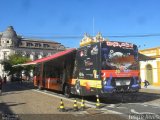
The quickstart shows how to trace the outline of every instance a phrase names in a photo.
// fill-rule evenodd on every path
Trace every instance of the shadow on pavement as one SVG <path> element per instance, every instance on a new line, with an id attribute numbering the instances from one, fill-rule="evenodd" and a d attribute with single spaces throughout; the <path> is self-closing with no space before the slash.
<path id="1" fill-rule="evenodd" d="M 142 103 L 151 101 L 155 100 L 160 99 L 160 94 L 148 93 L 142 92 L 144 93 L 140 92 L 139 93 L 129 94 L 119 95 L 115 95 L 111 96 L 113 95 L 107 97 L 101 98 L 101 101 L 102 103 L 111 104 L 128 103 Z"/>
<path id="2" fill-rule="evenodd" d="M 10 82 L 6 84 L 3 84 L 3 86 L 2 91 L 4 95 L 8 93 L 7 92 L 21 91 L 32 89 L 34 88 L 33 83 L 31 82 L 21 82 L 23 83 L 15 82 Z M 12 94 L 12 93 L 10 93 L 8 94 Z M 13 95 L 14 94 L 16 93 L 13 93 Z"/>
<path id="3" fill-rule="evenodd" d="M 143 91 L 143 92 L 134 93 L 120 94 L 115 93 L 113 94 L 106 94 L 105 97 L 101 97 L 100 100 L 101 103 L 110 104 L 128 103 L 142 103 L 152 101 L 158 99 L 160 99 L 160 94 L 155 93 L 151 93 Z M 13 92 L 15 91 L 22 91 L 32 89 L 34 88 L 33 83 L 34 82 L 27 82 L 29 81 L 21 83 L 15 82 L 11 82 L 7 84 L 6 83 L 3 87 L 3 95 L 10 94 L 18 94 Z M 96 102 L 96 97 L 94 96 L 91 96 L 87 97 L 83 97 L 84 99 L 88 101 L 95 102 Z M 51 90 L 46 90 L 48 91 L 62 95 L 62 93 L 57 91 Z M 73 98 L 77 98 L 81 99 L 82 97 L 83 96 L 73 96 Z"/>
<path id="4" fill-rule="evenodd" d="M 9 108 L 12 106 L 16 106 L 24 104 L 27 104 L 25 103 L 15 103 L 13 102 L 3 103 L 4 102 L 0 103 L 0 113 L 5 114 L 14 114 L 12 110 Z"/>
<path id="5" fill-rule="evenodd" d="M 0 103 L 0 120 L 2 117 L 2 120 L 20 120 L 17 114 L 16 114 L 9 108 L 12 106 L 17 106 L 22 104 L 26 104 L 24 103 L 15 103 L 11 102 L 5 103 L 1 102 L 3 103 Z"/>
<path id="6" fill-rule="evenodd" d="M 112 104 L 127 103 L 142 103 L 151 101 L 155 100 L 160 99 L 160 94 L 154 93 L 143 92 L 139 92 L 137 93 L 129 93 L 123 94 L 123 95 L 119 93 L 109 94 L 108 94 L 103 97 L 101 97 L 99 98 L 101 103 L 108 104 Z M 77 99 L 81 100 L 83 98 L 85 100 L 92 102 L 96 102 L 97 100 L 96 96 L 90 96 L 84 97 L 76 95 L 74 95 L 73 94 L 72 99 L 78 98 Z M 65 96 L 61 93 L 63 92 L 59 92 L 54 90 L 46 90 L 50 93 L 56 94 L 60 96 L 64 96 L 63 97 Z"/>
<path id="7" fill-rule="evenodd" d="M 104 97 L 100 97 L 100 101 L 103 105 L 104 102 L 104 106 L 102 105 L 104 108 L 106 104 L 112 104 L 127 103 L 141 103 L 153 101 L 159 99 L 160 99 L 160 94 L 154 93 L 138 92 L 140 93 L 134 93 L 122 94 L 124 95 L 120 94 L 113 94 L 107 95 Z M 88 97 L 84 97 L 85 100 L 93 102 L 97 102 L 96 101 L 97 98 L 95 96 L 92 96 Z M 80 98 L 82 97 L 78 97 L 77 96 L 75 97 Z"/>
<path id="8" fill-rule="evenodd" d="M 0 113 L 5 114 L 13 114 L 13 112 L 6 103 L 0 103 L 0 107 L 1 105 L 0 109 Z"/>

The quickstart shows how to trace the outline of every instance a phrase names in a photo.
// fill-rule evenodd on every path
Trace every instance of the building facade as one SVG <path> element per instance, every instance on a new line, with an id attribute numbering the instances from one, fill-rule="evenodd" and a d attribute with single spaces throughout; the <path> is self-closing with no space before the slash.
<path id="1" fill-rule="evenodd" d="M 156 58 L 154 60 L 150 60 L 142 61 L 140 63 L 140 72 L 142 81 L 146 79 L 147 80 L 148 80 L 150 84 L 156 86 L 160 86 L 160 47 L 155 47 L 157 48 L 153 48 L 141 50 L 139 51 L 142 55 L 143 54 L 152 58 Z"/>
<path id="2" fill-rule="evenodd" d="M 30 58 L 31 60 L 35 60 L 40 58 L 48 56 L 57 52 L 62 51 L 66 49 L 65 46 L 57 42 L 53 41 L 42 40 L 36 39 L 23 38 L 23 37 L 18 35 L 12 26 L 9 26 L 4 32 L 0 32 L 0 61 L 2 61 L 8 58 L 9 55 L 17 53 L 17 54 L 21 54 L 22 56 L 26 56 Z M 6 75 L 7 74 L 3 71 L 3 67 L 0 63 L 0 74 L 2 77 Z"/>

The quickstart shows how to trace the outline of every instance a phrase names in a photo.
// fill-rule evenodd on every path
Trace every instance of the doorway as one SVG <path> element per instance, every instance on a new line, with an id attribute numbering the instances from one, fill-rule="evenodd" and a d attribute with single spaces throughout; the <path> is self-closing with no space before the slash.
<path id="1" fill-rule="evenodd" d="M 154 83 L 153 82 L 153 69 L 151 65 L 149 64 L 147 65 L 146 66 L 146 75 L 145 76 L 147 77 L 145 77 L 147 81 L 149 81 L 150 84 Z"/>

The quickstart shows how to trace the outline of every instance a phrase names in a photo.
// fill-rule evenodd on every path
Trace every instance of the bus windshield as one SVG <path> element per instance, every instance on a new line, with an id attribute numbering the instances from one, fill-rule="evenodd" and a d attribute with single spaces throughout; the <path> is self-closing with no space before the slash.
<path id="1" fill-rule="evenodd" d="M 118 69 L 123 71 L 124 70 L 137 70 L 138 68 L 138 50 L 136 45 L 130 43 L 118 42 L 103 42 L 101 46 L 102 47 L 101 50 L 101 58 L 102 70 L 118 70 Z"/>

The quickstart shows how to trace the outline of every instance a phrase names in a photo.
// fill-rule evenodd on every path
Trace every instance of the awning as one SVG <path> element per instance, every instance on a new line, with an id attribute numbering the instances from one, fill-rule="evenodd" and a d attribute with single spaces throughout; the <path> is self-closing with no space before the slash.
<path id="1" fill-rule="evenodd" d="M 38 59 L 34 61 L 29 62 L 27 63 L 14 65 L 13 67 L 21 66 L 34 65 L 39 63 L 46 62 L 51 60 L 56 59 L 60 57 L 68 54 L 76 50 L 77 49 L 73 48 L 71 49 L 67 49 L 67 50 L 56 53 L 50 56 L 39 59 Z"/>

